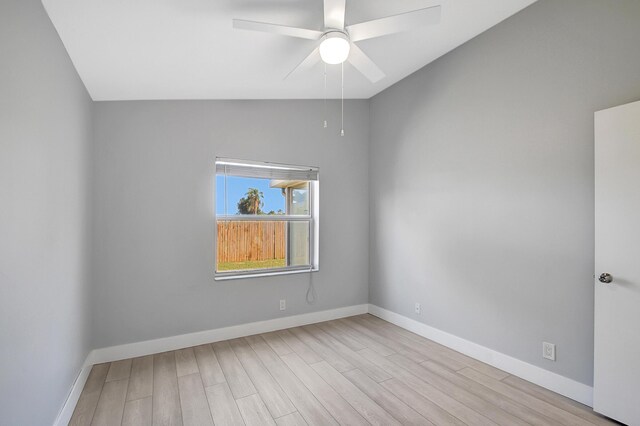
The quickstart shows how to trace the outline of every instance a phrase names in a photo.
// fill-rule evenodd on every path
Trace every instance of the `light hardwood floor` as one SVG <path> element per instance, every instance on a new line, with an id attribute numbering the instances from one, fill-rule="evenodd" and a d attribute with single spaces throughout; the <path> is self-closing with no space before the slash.
<path id="1" fill-rule="evenodd" d="M 587 407 L 435 343 L 370 315 L 353 317 L 115 362 L 94 366 L 73 414 L 70 425 L 277 425 L 281 426 L 298 425 L 372 424 L 377 425 L 594 425 L 614 424 Z"/>

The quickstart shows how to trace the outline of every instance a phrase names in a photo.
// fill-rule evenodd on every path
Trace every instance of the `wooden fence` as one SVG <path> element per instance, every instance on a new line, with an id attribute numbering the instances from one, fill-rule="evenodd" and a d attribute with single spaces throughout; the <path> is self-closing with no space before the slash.
<path id="1" fill-rule="evenodd" d="M 278 259 L 284 259 L 286 255 L 286 243 L 285 239 L 286 233 L 286 223 L 282 221 L 257 221 L 253 222 L 237 221 L 218 221 L 217 226 L 217 262 L 231 262 L 254 261 Z"/>

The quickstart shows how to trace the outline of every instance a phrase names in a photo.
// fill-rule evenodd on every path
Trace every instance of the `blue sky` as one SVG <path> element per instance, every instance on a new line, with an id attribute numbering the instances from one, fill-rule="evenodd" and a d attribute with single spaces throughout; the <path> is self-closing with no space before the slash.
<path id="1" fill-rule="evenodd" d="M 249 188 L 256 188 L 264 193 L 264 204 L 263 211 L 268 212 L 272 210 L 277 211 L 278 209 L 285 210 L 285 198 L 282 194 L 280 188 L 269 188 L 270 179 L 243 178 L 245 177 L 227 176 L 227 214 L 237 214 L 237 204 L 240 199 L 244 197 Z M 225 214 L 224 191 L 224 176 L 216 175 L 216 214 L 221 215 Z"/>

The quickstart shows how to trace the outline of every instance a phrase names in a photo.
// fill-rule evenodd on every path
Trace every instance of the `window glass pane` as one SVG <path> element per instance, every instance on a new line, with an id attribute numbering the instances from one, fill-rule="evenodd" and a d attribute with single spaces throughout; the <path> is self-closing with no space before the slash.
<path id="1" fill-rule="evenodd" d="M 259 178 L 251 178 L 235 176 L 227 176 L 218 174 L 216 178 L 216 215 L 302 215 L 306 216 L 310 215 L 309 190 L 309 181 L 304 181 L 279 180 Z"/>
<path id="2" fill-rule="evenodd" d="M 217 272 L 282 268 L 287 266 L 286 236 L 288 223 L 284 221 L 219 221 L 217 223 L 217 263 L 216 268 Z"/>
<path id="3" fill-rule="evenodd" d="M 271 186 L 271 179 L 255 178 L 251 178 L 232 176 L 226 176 L 226 185 L 224 175 L 216 175 L 216 215 L 223 215 L 248 214 L 268 215 L 285 214 L 286 210 L 286 192 L 281 188 Z"/>
<path id="4" fill-rule="evenodd" d="M 288 224 L 289 228 L 288 242 L 289 256 L 289 266 L 301 266 L 310 264 L 310 243 L 309 239 L 310 231 L 310 222 L 303 221 L 305 222 L 291 222 Z"/>
<path id="5" fill-rule="evenodd" d="M 299 185 L 296 187 L 288 189 L 291 194 L 291 202 L 289 206 L 289 210 L 288 214 L 293 215 L 310 215 L 309 190 L 309 183 L 305 182 L 303 185 Z"/>

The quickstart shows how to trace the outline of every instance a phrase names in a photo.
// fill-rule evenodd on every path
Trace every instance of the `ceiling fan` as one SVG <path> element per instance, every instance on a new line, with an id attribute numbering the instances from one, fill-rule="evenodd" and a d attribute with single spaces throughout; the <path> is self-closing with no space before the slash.
<path id="1" fill-rule="evenodd" d="M 364 40 L 410 30 L 423 25 L 436 24 L 440 21 L 441 6 L 433 6 L 356 24 L 345 26 L 345 16 L 346 0 L 324 0 L 324 30 L 318 30 L 292 27 L 276 24 L 237 19 L 233 19 L 233 28 L 240 29 L 258 31 L 287 36 L 320 41 L 314 50 L 296 67 L 285 78 L 295 72 L 306 70 L 312 67 L 321 60 L 327 64 L 341 64 L 347 60 L 360 72 L 373 83 L 378 81 L 385 77 L 384 72 L 354 43 Z"/>

